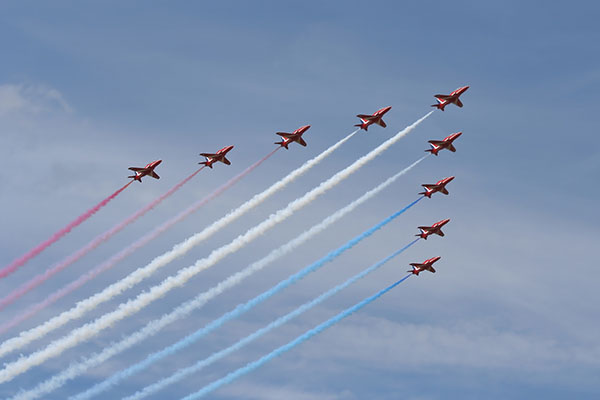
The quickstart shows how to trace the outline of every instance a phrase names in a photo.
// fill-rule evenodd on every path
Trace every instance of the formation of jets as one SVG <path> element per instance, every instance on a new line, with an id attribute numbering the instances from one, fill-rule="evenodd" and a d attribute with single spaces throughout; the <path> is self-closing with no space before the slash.
<path id="1" fill-rule="evenodd" d="M 369 126 L 375 124 L 385 128 L 386 124 L 382 118 L 392 107 L 387 106 L 370 115 L 362 114 L 356 115 L 362 122 L 354 126 L 367 131 Z M 281 132 L 276 132 L 283 140 L 273 143 L 288 149 L 289 144 L 295 142 L 303 146 L 308 146 L 302 136 L 311 126 L 306 124 L 291 133 Z M 464 86 L 455 90 L 448 95 L 438 94 L 434 96 L 439 102 L 431 106 L 443 111 L 448 104 L 454 104 L 459 107 L 464 107 L 459 98 L 470 86 Z M 430 148 L 425 151 L 437 156 L 441 150 L 446 149 L 452 152 L 456 152 L 453 142 L 462 135 L 462 131 L 450 135 L 441 140 L 429 140 Z M 215 162 L 221 162 L 227 165 L 232 163 L 226 158 L 227 153 L 235 147 L 231 145 L 223 148 L 214 153 L 199 153 L 207 160 L 199 163 L 211 168 Z M 142 177 L 149 176 L 156 179 L 161 178 L 153 171 L 163 160 L 156 160 L 143 167 L 129 167 L 135 174 L 127 177 L 140 182 Z M 425 191 L 418 193 L 430 199 L 433 193 L 439 192 L 448 195 L 447 184 L 456 177 L 452 176 L 440 180 L 434 184 L 421 184 Z M 426 240 L 431 235 L 445 236 L 441 229 L 451 219 L 445 219 L 428 226 L 418 226 L 420 234 L 414 235 Z M 412 270 L 406 271 L 418 276 L 421 271 L 437 272 L 432 265 L 442 257 L 437 256 L 426 260 L 421 263 L 411 263 Z"/>

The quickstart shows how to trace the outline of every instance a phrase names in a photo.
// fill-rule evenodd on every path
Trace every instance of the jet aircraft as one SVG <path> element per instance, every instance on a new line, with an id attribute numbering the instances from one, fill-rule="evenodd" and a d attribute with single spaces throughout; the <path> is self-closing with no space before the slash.
<path id="1" fill-rule="evenodd" d="M 367 131 L 368 131 L 368 127 L 373 124 L 377 124 L 384 128 L 387 126 L 381 118 L 393 107 L 389 106 L 377 111 L 371 115 L 362 114 L 358 114 L 357 117 L 361 120 L 362 124 L 353 125 Z"/>
<path id="2" fill-rule="evenodd" d="M 212 165 L 216 162 L 221 162 L 227 165 L 229 165 L 232 163 L 226 158 L 226 154 L 235 147 L 232 145 L 223 148 L 219 150 L 215 153 L 200 153 L 200 155 L 206 158 L 206 161 L 197 163 L 202 164 L 211 168 L 212 169 Z"/>
<path id="3" fill-rule="evenodd" d="M 445 187 L 451 181 L 456 177 L 452 176 L 443 179 L 434 184 L 422 184 L 426 191 L 418 193 L 430 198 L 433 193 L 440 192 L 446 195 L 450 194 Z"/>
<path id="4" fill-rule="evenodd" d="M 463 107 L 463 103 L 461 102 L 459 98 L 463 93 L 469 89 L 469 86 L 465 86 L 457 89 L 452 92 L 448 95 L 438 94 L 434 95 L 438 102 L 438 104 L 431 105 L 431 107 L 435 107 L 443 111 L 444 111 L 445 106 L 452 103 L 459 107 Z"/>
<path id="5" fill-rule="evenodd" d="M 282 137 L 282 141 L 273 143 L 279 145 L 288 149 L 288 145 L 293 142 L 296 142 L 303 146 L 307 146 L 307 144 L 302 137 L 302 134 L 308 130 L 312 126 L 307 125 L 301 127 L 297 129 L 292 133 L 278 132 L 276 134 Z"/>
<path id="6" fill-rule="evenodd" d="M 453 141 L 457 139 L 463 132 L 458 132 L 448 136 L 442 140 L 430 140 L 427 142 L 431 145 L 431 149 L 424 150 L 437 156 L 439 151 L 444 150 L 442 149 L 447 149 L 452 152 L 456 152 L 456 149 L 453 144 Z"/>
<path id="7" fill-rule="evenodd" d="M 160 179 L 160 177 L 154 172 L 154 168 L 158 166 L 163 160 L 157 160 L 147 164 L 144 168 L 138 167 L 129 167 L 128 169 L 135 172 L 135 175 L 129 176 L 127 177 L 139 181 L 140 183 L 142 182 L 141 178 L 145 176 L 149 176 L 156 179 Z"/>
<path id="8" fill-rule="evenodd" d="M 419 229 L 421 233 L 414 236 L 417 236 L 421 238 L 427 240 L 428 235 L 436 234 L 442 237 L 446 235 L 442 232 L 441 228 L 450 221 L 450 219 L 446 219 L 435 223 L 431 226 L 419 226 L 418 229 Z"/>
<path id="9" fill-rule="evenodd" d="M 412 266 L 412 270 L 406 271 L 411 273 L 418 276 L 420 272 L 424 271 L 425 270 L 435 273 L 436 271 L 433 267 L 432 265 L 440 259 L 441 257 L 437 256 L 439 257 L 435 257 L 428 259 L 422 263 L 414 263 L 408 264 Z"/>

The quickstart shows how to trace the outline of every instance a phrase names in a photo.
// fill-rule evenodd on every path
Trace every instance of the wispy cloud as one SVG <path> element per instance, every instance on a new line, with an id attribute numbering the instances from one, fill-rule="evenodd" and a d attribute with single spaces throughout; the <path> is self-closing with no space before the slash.
<path id="1" fill-rule="evenodd" d="M 41 84 L 27 84 L 21 83 L 19 84 L 4 84 L 0 85 L 0 116 L 15 114 L 36 114 L 45 111 L 53 111 L 60 110 L 68 113 L 72 113 L 73 109 L 68 103 L 61 92 L 54 88 Z"/>

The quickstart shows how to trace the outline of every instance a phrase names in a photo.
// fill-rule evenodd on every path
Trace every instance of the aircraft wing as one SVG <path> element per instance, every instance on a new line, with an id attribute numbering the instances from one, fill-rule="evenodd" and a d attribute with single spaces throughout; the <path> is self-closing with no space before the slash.
<path id="1" fill-rule="evenodd" d="M 463 107 L 463 103 L 459 100 L 461 99 L 456 99 L 456 103 L 455 104 L 459 107 Z"/>
<path id="2" fill-rule="evenodd" d="M 424 230 L 429 230 L 433 227 L 425 226 L 420 226 L 418 227 L 417 228 L 417 229 Z"/>
<path id="3" fill-rule="evenodd" d="M 160 179 L 160 177 L 153 171 L 151 171 L 148 175 L 156 179 Z"/>
<path id="4" fill-rule="evenodd" d="M 220 160 L 227 165 L 229 165 L 232 163 L 225 157 L 224 157 Z"/>
<path id="5" fill-rule="evenodd" d="M 427 266 L 426 269 L 431 272 L 434 273 L 437 271 L 431 266 Z"/>
<path id="6" fill-rule="evenodd" d="M 145 169 L 147 168 L 134 167 L 129 167 L 128 169 L 133 171 L 135 172 L 139 172 L 147 170 Z"/>
<path id="7" fill-rule="evenodd" d="M 442 237 L 446 236 L 445 235 L 441 230 L 441 229 L 437 231 L 437 234 Z"/>
<path id="8" fill-rule="evenodd" d="M 420 185 L 428 189 L 433 189 L 437 186 L 434 184 L 424 184 Z"/>
<path id="9" fill-rule="evenodd" d="M 427 142 L 433 145 L 438 146 L 439 146 L 445 143 L 443 142 L 445 141 L 435 140 L 430 140 Z"/>
<path id="10" fill-rule="evenodd" d="M 281 132 L 276 132 L 276 134 L 284 138 L 289 138 L 293 137 L 293 134 L 289 133 Z"/>
<path id="11" fill-rule="evenodd" d="M 302 137 L 299 137 L 297 141 L 299 144 L 305 147 L 307 146 L 307 144 Z"/>
<path id="12" fill-rule="evenodd" d="M 436 98 L 442 100 L 447 100 L 451 98 L 451 96 L 449 95 L 437 94 L 433 96 Z"/>
<path id="13" fill-rule="evenodd" d="M 379 125 L 384 128 L 387 126 L 385 122 L 381 119 L 378 119 L 380 120 L 376 123 Z"/>
<path id="14" fill-rule="evenodd" d="M 362 114 L 358 114 L 357 117 L 361 119 L 370 120 L 371 120 L 377 117 L 375 117 L 371 115 Z"/>
<path id="15" fill-rule="evenodd" d="M 200 156 L 214 158 L 218 157 L 218 155 L 213 153 L 200 153 Z"/>

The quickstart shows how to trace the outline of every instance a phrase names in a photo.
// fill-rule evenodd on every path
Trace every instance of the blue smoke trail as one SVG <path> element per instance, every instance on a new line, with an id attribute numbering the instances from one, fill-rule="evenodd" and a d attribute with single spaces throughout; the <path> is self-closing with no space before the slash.
<path id="1" fill-rule="evenodd" d="M 79 394 L 69 399 L 74 400 L 87 399 L 104 391 L 121 381 L 147 368 L 154 363 L 185 348 L 222 325 L 226 322 L 236 318 L 259 304 L 313 272 L 351 248 L 383 227 L 405 212 L 425 197 L 421 196 L 405 207 L 356 237 L 324 257 L 295 274 L 280 282 L 275 286 L 252 299 L 238 306 L 207 325 L 177 342 L 159 351 L 148 356 L 143 360 L 115 374 L 106 380 Z"/>
<path id="2" fill-rule="evenodd" d="M 169 377 L 161 380 L 122 400 L 138 400 L 154 393 L 173 383 L 178 381 L 193 373 L 197 372 L 203 368 L 243 347 L 254 340 L 294 318 L 315 306 L 354 283 L 358 280 L 373 272 L 406 250 L 421 239 L 417 238 L 405 246 L 342 283 L 322 294 L 311 301 L 306 303 L 289 313 L 273 321 L 269 324 L 253 333 L 227 348 L 213 354 L 207 358 L 198 362 L 192 366 L 181 369 Z"/>
<path id="3" fill-rule="evenodd" d="M 232 382 L 238 378 L 258 368 L 267 362 L 280 355 L 290 350 L 328 328 L 372 302 L 401 283 L 413 274 L 409 274 L 398 281 L 377 293 L 367 298 L 355 305 L 338 314 L 330 319 L 305 333 L 287 344 L 280 347 L 268 354 L 255 361 L 250 363 L 245 366 L 206 386 L 197 392 L 190 394 L 181 400 L 194 400 L 200 398 L 224 385 Z"/>

